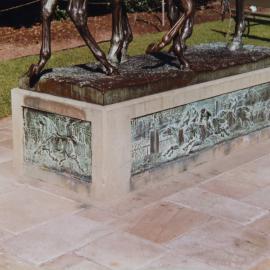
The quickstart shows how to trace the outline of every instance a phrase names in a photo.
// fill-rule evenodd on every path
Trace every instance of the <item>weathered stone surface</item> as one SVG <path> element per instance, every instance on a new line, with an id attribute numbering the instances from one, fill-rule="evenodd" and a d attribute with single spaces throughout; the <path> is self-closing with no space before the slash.
<path id="1" fill-rule="evenodd" d="M 270 83 L 266 83 L 220 96 L 192 103 L 138 118 L 132 120 L 132 173 L 135 174 L 160 165 L 160 164 L 188 156 L 191 154 L 225 141 L 247 134 L 265 127 L 270 126 Z"/>
<path id="2" fill-rule="evenodd" d="M 55 114 L 24 108 L 24 158 L 25 162 L 33 164 L 45 169 L 51 170 L 71 176 L 87 182 L 91 181 L 92 164 L 91 141 L 91 124 L 92 123 Z"/>
<path id="3" fill-rule="evenodd" d="M 196 46 L 187 49 L 186 55 L 191 64 L 191 71 L 180 71 L 178 68 L 178 63 L 175 57 L 169 54 L 164 53 L 153 55 L 149 55 L 132 57 L 120 66 L 120 75 L 110 77 L 103 74 L 97 64 L 90 64 L 64 68 L 57 68 L 45 71 L 38 82 L 33 86 L 30 87 L 28 78 L 22 78 L 20 85 L 21 88 L 60 96 L 102 105 L 106 105 L 165 91 L 229 76 L 268 67 L 270 64 L 270 49 L 268 48 L 250 46 L 244 46 L 244 49 L 236 52 L 230 52 L 223 43 L 215 43 Z"/>

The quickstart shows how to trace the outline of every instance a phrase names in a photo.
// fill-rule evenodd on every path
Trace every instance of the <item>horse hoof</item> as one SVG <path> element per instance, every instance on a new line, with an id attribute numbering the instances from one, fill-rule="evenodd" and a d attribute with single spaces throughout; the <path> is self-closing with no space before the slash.
<path id="1" fill-rule="evenodd" d="M 108 68 L 107 67 L 105 73 L 107 74 L 105 75 L 112 76 L 119 75 L 120 74 L 118 69 L 116 67 L 112 66 Z"/>
<path id="2" fill-rule="evenodd" d="M 232 43 L 228 45 L 228 49 L 233 52 L 234 51 L 235 51 L 239 50 L 243 48 L 243 44 L 242 43 L 237 41 L 233 41 Z"/>
<path id="3" fill-rule="evenodd" d="M 146 50 L 146 54 L 149 54 L 157 52 L 156 51 L 156 44 L 155 43 L 151 43 L 147 48 Z"/>
<path id="4" fill-rule="evenodd" d="M 29 69 L 27 73 L 27 75 L 30 79 L 38 76 L 40 72 L 39 66 L 35 64 L 32 64 Z"/>

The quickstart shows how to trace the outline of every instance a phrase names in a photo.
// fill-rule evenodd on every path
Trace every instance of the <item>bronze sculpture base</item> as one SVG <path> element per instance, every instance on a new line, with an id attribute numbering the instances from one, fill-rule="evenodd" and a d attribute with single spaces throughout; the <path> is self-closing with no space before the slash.
<path id="1" fill-rule="evenodd" d="M 260 69 L 270 66 L 270 48 L 258 47 L 247 45 L 242 49 L 235 52 L 229 51 L 225 44 L 219 43 L 195 46 L 187 49 L 185 55 L 191 64 L 191 70 L 185 71 L 179 71 L 177 58 L 167 53 L 160 53 L 153 55 L 140 56 L 130 57 L 127 62 L 120 65 L 120 75 L 117 75 L 109 77 L 103 74 L 98 64 L 89 64 L 64 68 L 56 68 L 52 70 L 46 70 L 41 76 L 39 80 L 34 86 L 30 87 L 28 81 L 27 77 L 22 78 L 20 84 L 20 88 L 88 102 L 103 105 L 108 105 L 140 97 L 183 87 L 191 85 Z"/>

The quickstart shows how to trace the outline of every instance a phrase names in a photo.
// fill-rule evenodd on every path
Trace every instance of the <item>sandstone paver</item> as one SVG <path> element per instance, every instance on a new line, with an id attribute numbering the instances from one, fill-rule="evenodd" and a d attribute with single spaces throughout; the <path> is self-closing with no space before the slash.
<path id="1" fill-rule="evenodd" d="M 243 199 L 243 202 L 245 202 L 255 206 L 270 210 L 270 198 L 269 194 L 270 190 L 270 186 L 269 186 L 267 187 L 266 187 L 257 191 L 256 193 L 252 194 L 249 196 Z M 269 176 L 270 178 L 270 175 Z"/>
<path id="2" fill-rule="evenodd" d="M 257 220 L 253 223 L 248 225 L 247 228 L 254 231 L 258 232 L 263 233 L 266 235 L 270 236 L 270 216 L 269 214 Z"/>
<path id="3" fill-rule="evenodd" d="M 173 195 L 166 198 L 165 200 L 185 206 L 207 214 L 213 216 L 227 219 L 244 224 L 250 223 L 254 220 L 259 218 L 267 213 L 267 211 L 257 207 L 246 204 L 236 200 L 213 193 L 197 187 L 195 187 L 177 193 Z"/>
<path id="4" fill-rule="evenodd" d="M 20 188 L 8 193 L 0 195 L 0 228 L 4 229 L 10 232 L 17 234 L 37 225 L 44 222 L 48 221 L 53 218 L 58 217 L 65 214 L 73 212 L 78 211 L 79 205 L 74 202 L 70 200 L 64 199 L 42 191 L 30 188 L 24 187 Z"/>
<path id="5" fill-rule="evenodd" d="M 250 195 L 258 191 L 259 187 L 254 183 L 250 183 L 249 179 L 252 178 L 253 181 L 254 177 L 255 176 L 250 176 L 250 174 L 244 172 L 240 169 L 239 169 L 224 173 L 216 177 L 212 180 L 202 184 L 200 187 L 209 191 L 217 194 L 235 199 L 241 199 Z"/>
<path id="6" fill-rule="evenodd" d="M 94 240 L 107 234 L 112 232 L 112 229 L 104 226 L 100 223 L 95 222 L 85 218 L 73 215 L 69 215 L 60 218 L 54 219 L 33 229 L 23 233 L 2 243 L 2 248 L 6 251 L 21 258 L 30 263 L 37 265 L 41 265 L 58 257 L 81 247 Z"/>
<path id="7" fill-rule="evenodd" d="M 163 247 L 133 236 L 127 233 L 120 232 L 116 232 L 105 237 L 91 243 L 85 247 L 77 251 L 76 254 L 83 256 L 95 262 L 99 262 L 100 264 L 112 269 L 126 270 L 130 270 L 137 269 L 143 266 L 156 258 L 160 257 L 165 251 Z"/>
<path id="8" fill-rule="evenodd" d="M 213 267 L 206 263 L 200 261 L 193 258 L 185 257 L 176 252 L 171 252 L 166 254 L 161 258 L 151 263 L 143 268 L 142 270 L 229 270 L 229 268 L 221 266 L 217 266 Z"/>
<path id="9" fill-rule="evenodd" d="M 13 157 L 13 153 L 11 149 L 6 149 L 8 148 L 2 147 L 0 145 L 0 163 L 11 161 Z"/>
<path id="10" fill-rule="evenodd" d="M 250 270 L 269 270 L 270 268 L 270 258 L 266 258 L 268 259 L 265 259 L 259 263 L 255 266 L 249 269 Z"/>
<path id="11" fill-rule="evenodd" d="M 130 233 L 138 236 L 142 238 L 147 239 L 153 242 L 161 244 L 166 243 L 195 228 L 198 227 L 211 220 L 211 217 L 207 215 L 197 211 L 176 205 L 171 203 L 164 202 L 153 206 L 143 209 L 134 215 L 126 217 L 119 223 L 123 225 L 122 229 Z"/>
<path id="12" fill-rule="evenodd" d="M 215 267 L 226 267 L 233 270 L 244 270 L 248 269 L 248 266 L 261 259 L 269 251 L 270 245 L 269 239 L 263 235 L 247 231 L 244 231 L 244 227 L 233 223 L 221 221 L 215 221 L 204 226 L 182 237 L 171 242 L 168 246 L 173 250 L 179 254 L 202 261 Z"/>

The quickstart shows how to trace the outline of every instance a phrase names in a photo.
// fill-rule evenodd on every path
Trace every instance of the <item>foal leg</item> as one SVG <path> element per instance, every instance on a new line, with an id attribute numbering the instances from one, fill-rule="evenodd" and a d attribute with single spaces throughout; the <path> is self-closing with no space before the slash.
<path id="1" fill-rule="evenodd" d="M 31 79 L 32 78 L 39 75 L 41 71 L 44 67 L 49 59 L 51 55 L 51 22 L 56 6 L 58 0 L 43 0 L 42 3 L 42 46 L 41 48 L 39 62 L 36 64 L 32 64 L 28 71 L 28 75 Z"/>
<path id="2" fill-rule="evenodd" d="M 105 54 L 100 48 L 91 34 L 88 28 L 87 23 L 87 0 L 69 0 L 68 12 L 72 20 L 75 25 L 81 36 L 84 40 L 86 44 L 92 52 L 94 56 L 102 65 L 107 75 L 110 75 L 114 73 L 117 73 L 117 71 L 108 61 Z"/>
<path id="3" fill-rule="evenodd" d="M 231 51 L 235 51 L 243 47 L 242 39 L 244 31 L 245 31 L 246 25 L 244 17 L 244 0 L 236 0 L 236 21 L 235 32 L 234 37 L 232 42 L 229 46 L 229 48 Z"/>

